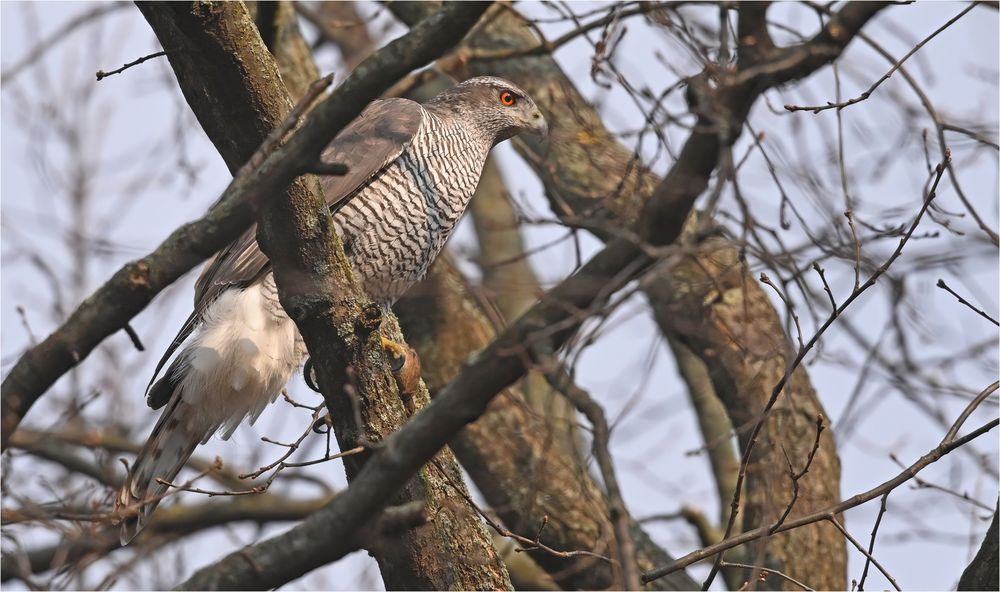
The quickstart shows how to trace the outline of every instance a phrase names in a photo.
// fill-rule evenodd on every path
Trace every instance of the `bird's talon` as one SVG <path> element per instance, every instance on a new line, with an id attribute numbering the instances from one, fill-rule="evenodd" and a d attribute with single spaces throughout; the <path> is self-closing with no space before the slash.
<path id="1" fill-rule="evenodd" d="M 314 368 L 310 358 L 307 358 L 303 366 L 303 378 L 308 387 L 315 392 L 322 393 L 315 379 Z"/>
<path id="2" fill-rule="evenodd" d="M 319 434 L 324 434 L 329 433 L 330 428 L 332 425 L 332 419 L 329 413 L 327 413 L 320 418 L 315 421 L 312 426 L 312 432 Z"/>

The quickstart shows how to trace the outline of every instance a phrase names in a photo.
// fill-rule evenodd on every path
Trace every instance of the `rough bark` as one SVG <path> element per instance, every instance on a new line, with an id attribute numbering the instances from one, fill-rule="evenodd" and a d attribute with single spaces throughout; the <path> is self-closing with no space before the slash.
<path id="1" fill-rule="evenodd" d="M 1000 503 L 998 505 L 979 551 L 964 571 L 958 583 L 958 590 L 995 590 L 1000 589 L 1000 546 L 998 544 L 998 533 L 1000 529 L 998 525 L 998 510 L 1000 510 Z"/>
<path id="2" fill-rule="evenodd" d="M 275 60 L 284 85 L 293 100 L 297 100 L 305 94 L 313 82 L 319 78 L 320 74 L 313 60 L 312 52 L 299 30 L 297 15 L 292 2 L 284 0 L 272 2 L 246 2 L 246 7 L 257 28 L 263 42 Z"/>
<path id="3" fill-rule="evenodd" d="M 296 320 L 314 357 L 349 362 L 334 371 L 334 378 L 319 373 L 341 447 L 380 442 L 408 419 L 378 342 L 378 323 L 344 328 L 366 310 L 365 300 L 354 284 L 338 243 L 336 253 L 325 247 L 335 240 L 327 217 L 315 213 L 322 201 L 314 178 L 300 178 L 293 183 L 285 200 L 276 200 L 262 215 L 263 248 L 272 257 L 282 302 Z M 293 95 L 305 91 L 304 81 L 315 71 L 288 6 L 258 5 L 256 22 L 265 24 L 279 59 L 273 59 L 243 4 L 176 4 L 140 5 L 164 46 L 184 48 L 170 56 L 182 90 L 209 136 L 234 172 L 291 109 Z M 380 565 L 387 588 L 510 588 L 509 580 L 487 533 L 463 497 L 464 485 L 454 457 L 446 450 L 389 502 L 396 506 L 422 500 L 432 519 L 425 525 L 377 541 L 370 549 Z M 359 471 L 364 458 L 360 454 L 345 461 L 350 481 Z M 383 320 L 383 331 L 391 338 L 402 341 L 392 318 Z M 226 563 L 218 564 L 219 573 L 202 577 L 197 582 L 223 582 Z M 333 311 L 314 297 L 333 293 L 340 298 Z M 266 249 L 277 242 L 286 245 L 301 241 L 299 249 Z M 339 329 L 342 344 L 328 338 L 331 324 Z M 339 273 L 342 281 L 324 281 L 323 274 Z M 338 391 L 347 385 L 356 393 L 349 397 Z M 282 80 L 298 81 L 286 90 Z M 361 425 L 354 424 L 356 402 Z"/>
<path id="4" fill-rule="evenodd" d="M 560 434 L 550 417 L 532 410 L 518 382 L 495 398 L 481 419 L 469 425 L 450 444 L 483 495 L 508 528 L 520 535 L 533 540 L 547 516 L 539 540 L 550 548 L 560 551 L 587 551 L 610 557 L 613 551 L 614 536 L 606 497 L 591 475 L 569 451 L 553 454 L 553 446 Z M 496 336 L 479 302 L 471 295 L 467 283 L 447 257 L 442 257 L 433 265 L 427 279 L 410 290 L 395 306 L 402 326 L 424 363 L 424 376 L 433 394 L 455 378 L 470 352 L 481 350 Z M 540 549 L 529 553 L 564 589 L 606 589 L 614 582 L 610 563 L 588 556 L 564 558 Z M 643 569 L 670 561 L 669 555 L 651 541 L 644 531 L 633 522 L 633 535 L 638 547 L 638 560 Z M 692 589 L 696 584 L 680 571 L 675 579 L 654 582 L 654 589 Z"/>
<path id="5" fill-rule="evenodd" d="M 754 424 L 795 354 L 789 346 L 780 318 L 757 283 L 731 247 L 722 240 L 711 240 L 649 283 L 647 290 L 658 325 L 710 362 L 706 364 L 715 390 L 736 427 Z M 800 367 L 793 375 L 754 448 L 739 510 L 743 517 L 744 531 L 776 522 L 794 496 L 788 465 L 789 460 L 796 473 L 804 468 L 816 441 L 816 417 L 822 417 L 827 428 L 831 425 L 804 370 Z M 763 542 L 767 548 L 766 563 L 818 589 L 836 589 L 846 586 L 846 549 L 836 528 L 823 521 L 790 531 Z M 823 429 L 820 444 L 807 473 L 798 481 L 799 493 L 790 517 L 798 517 L 839 502 L 840 466 L 831 429 Z M 741 448 L 746 449 L 749 429 L 738 431 Z M 762 549 L 750 548 L 747 557 L 755 560 Z M 769 578 L 768 585 L 785 586 L 781 578 Z"/>

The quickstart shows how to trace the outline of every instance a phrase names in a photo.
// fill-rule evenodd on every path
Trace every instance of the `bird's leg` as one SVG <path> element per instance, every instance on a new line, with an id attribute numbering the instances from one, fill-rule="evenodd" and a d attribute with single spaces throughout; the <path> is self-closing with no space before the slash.
<path id="1" fill-rule="evenodd" d="M 413 398 L 420 386 L 421 372 L 421 365 L 419 357 L 413 348 L 381 336 L 381 343 L 386 352 L 390 366 L 398 385 L 401 397 L 408 414 L 412 416 L 416 411 Z"/>

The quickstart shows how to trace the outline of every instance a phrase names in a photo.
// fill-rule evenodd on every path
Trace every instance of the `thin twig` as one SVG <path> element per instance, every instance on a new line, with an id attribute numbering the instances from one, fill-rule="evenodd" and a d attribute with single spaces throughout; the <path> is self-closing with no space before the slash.
<path id="1" fill-rule="evenodd" d="M 130 323 L 125 323 L 123 329 L 130 339 L 132 343 L 137 350 L 141 352 L 145 351 L 145 348 L 138 334 L 135 330 Z"/>
<path id="2" fill-rule="evenodd" d="M 993 512 L 995 508 L 972 497 L 967 492 L 959 492 L 928 481 L 923 479 L 916 475 L 913 480 L 915 485 L 914 489 L 931 489 L 945 493 L 967 502 L 985 511 Z M 905 467 L 899 459 L 894 453 L 890 453 L 889 457 L 895 464 L 901 468 Z"/>
<path id="3" fill-rule="evenodd" d="M 869 490 L 819 511 L 797 518 L 782 525 L 779 529 L 772 531 L 768 525 L 730 537 L 726 537 L 718 543 L 687 554 L 668 565 L 645 572 L 642 576 L 643 583 L 647 583 L 685 568 L 690 565 L 721 553 L 729 549 L 775 534 L 824 520 L 832 519 L 850 509 L 856 507 L 893 490 L 912 479 L 923 469 L 939 460 L 950 453 L 1000 425 L 1000 419 L 994 419 L 958 439 L 956 435 L 968 417 L 982 402 L 986 397 L 998 388 L 998 383 L 993 383 L 969 403 L 937 446 L 891 479 Z"/>
<path id="4" fill-rule="evenodd" d="M 1000 326 L 1000 322 L 989 315 L 983 310 L 976 307 L 965 299 L 946 284 L 943 279 L 939 279 L 936 286 L 950 293 L 958 299 L 959 303 L 963 304 L 981 316 L 998 326 Z"/>
<path id="5" fill-rule="evenodd" d="M 889 492 L 882 496 L 878 515 L 872 530 L 868 550 L 868 554 L 857 589 L 860 592 L 864 592 L 864 586 L 872 561 L 871 557 L 873 552 L 878 530 L 882 519 L 887 509 L 887 500 Z"/>
<path id="6" fill-rule="evenodd" d="M 776 575 L 798 586 L 804 590 L 811 592 L 813 589 L 800 581 L 780 571 L 767 567 L 724 561 L 722 563 L 722 567 L 733 567 L 754 570 L 766 576 L 770 574 Z"/>
<path id="7" fill-rule="evenodd" d="M 821 440 L 821 435 L 824 430 L 823 419 L 821 415 L 817 415 L 816 422 L 816 434 L 813 446 L 801 471 L 795 472 L 786 453 L 786 459 L 793 488 L 792 496 L 783 513 L 778 520 L 772 527 L 772 532 L 777 530 L 791 512 L 798 498 L 800 487 L 799 482 L 807 473 L 812 463 L 819 448 Z"/>
<path id="8" fill-rule="evenodd" d="M 29 338 L 29 343 L 33 346 L 37 344 L 37 339 L 32 329 L 28 320 L 25 308 L 18 304 L 15 309 L 21 321 L 23 327 Z"/>
<path id="9" fill-rule="evenodd" d="M 859 96 L 845 101 L 831 102 L 821 106 L 806 106 L 784 105 L 785 109 L 791 112 L 800 111 L 810 111 L 815 114 L 830 109 L 840 110 L 868 99 L 876 89 L 901 67 L 903 63 L 937 35 L 952 25 L 976 6 L 977 2 L 972 2 L 958 14 L 917 44 L 901 59 L 896 62 L 886 73 Z"/>
<path id="10" fill-rule="evenodd" d="M 894 577 L 875 559 L 873 555 L 860 544 L 840 523 L 835 517 L 830 517 L 826 520 L 835 526 L 843 535 L 851 543 L 867 558 L 866 563 L 871 562 L 886 578 L 897 591 L 900 591 L 901 589 Z"/>
<path id="11" fill-rule="evenodd" d="M 108 72 L 99 69 L 96 73 L 96 80 L 100 81 L 107 77 L 120 73 L 127 69 L 145 62 L 152 59 L 166 55 L 170 52 L 164 50 L 147 55 L 125 64 L 119 68 Z"/>
<path id="12" fill-rule="evenodd" d="M 800 322 L 798 316 L 795 312 L 793 305 L 785 295 L 770 279 L 765 273 L 761 272 L 760 275 L 760 281 L 765 284 L 771 287 L 786 306 L 787 309 L 792 318 L 796 328 L 796 335 L 800 349 L 804 347 Z"/>
<path id="13" fill-rule="evenodd" d="M 832 310 L 836 310 L 838 308 L 831 288 L 825 276 L 825 270 L 816 262 L 814 262 L 812 267 L 817 272 L 820 277 L 824 287 L 824 289 L 828 296 L 832 306 Z"/>

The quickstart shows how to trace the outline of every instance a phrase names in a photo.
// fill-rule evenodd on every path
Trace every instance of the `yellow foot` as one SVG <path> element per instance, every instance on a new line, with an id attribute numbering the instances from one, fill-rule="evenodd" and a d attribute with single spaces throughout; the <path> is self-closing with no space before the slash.
<path id="1" fill-rule="evenodd" d="M 419 357 L 414 349 L 381 336 L 381 342 L 387 354 L 391 368 L 396 379 L 404 402 L 410 415 L 414 412 L 412 400 L 413 395 L 419 390 L 422 369 Z"/>
<path id="2" fill-rule="evenodd" d="M 400 343 L 393 341 L 381 335 L 381 342 L 383 347 L 388 355 L 391 368 L 395 374 L 400 372 L 407 362 L 408 348 Z"/>

